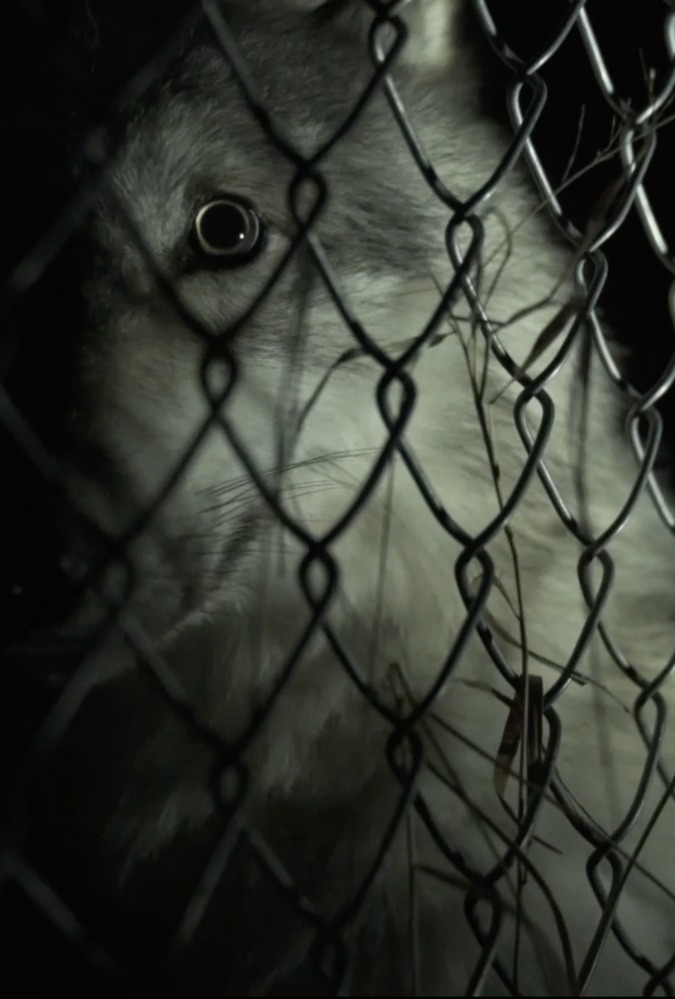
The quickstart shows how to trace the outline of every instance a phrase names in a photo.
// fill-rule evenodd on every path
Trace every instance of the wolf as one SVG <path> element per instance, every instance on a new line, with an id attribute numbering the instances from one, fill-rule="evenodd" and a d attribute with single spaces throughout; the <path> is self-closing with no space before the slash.
<path id="1" fill-rule="evenodd" d="M 670 906 L 673 847 L 666 814 L 651 828 L 649 816 L 672 806 L 662 779 L 672 747 L 665 732 L 658 755 L 649 752 L 672 697 L 672 545 L 620 425 L 627 406 L 590 334 L 588 275 L 549 221 L 519 159 L 503 171 L 510 135 L 481 111 L 479 65 L 461 30 L 459 0 L 417 0 L 389 5 L 355 0 L 230 0 L 210 3 L 144 89 L 84 149 L 98 185 L 82 225 L 93 249 L 82 296 L 87 316 L 71 350 L 67 426 L 57 455 L 73 510 L 109 547 L 58 630 L 88 643 L 87 656 L 53 711 L 32 799 L 65 898 L 78 870 L 80 914 L 108 904 L 122 936 L 156 935 L 161 954 L 194 955 L 184 989 L 243 994 L 461 995 L 470 994 L 634 995 L 671 958 L 675 945 Z"/>

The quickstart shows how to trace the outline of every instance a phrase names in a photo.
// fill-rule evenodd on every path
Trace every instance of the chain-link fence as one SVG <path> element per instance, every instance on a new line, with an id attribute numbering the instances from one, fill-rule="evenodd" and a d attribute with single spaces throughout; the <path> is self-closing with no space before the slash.
<path id="1" fill-rule="evenodd" d="M 675 85 L 675 13 L 668 3 L 630 4 L 623 29 L 615 6 L 592 0 L 542 5 L 361 0 L 118 5 L 25 3 L 10 5 L 14 58 L 7 60 L 7 218 L 16 199 L 19 219 L 6 234 L 2 311 L 3 585 L 2 922 L 6 990 L 28 993 L 423 994 L 672 994 L 675 962 L 670 681 L 675 646 L 669 579 L 674 509 L 659 463 L 668 429 L 675 297 L 670 163 Z M 509 110 L 512 132 L 492 120 L 495 92 Z M 613 326 L 643 362 L 633 369 L 609 329 Z"/>

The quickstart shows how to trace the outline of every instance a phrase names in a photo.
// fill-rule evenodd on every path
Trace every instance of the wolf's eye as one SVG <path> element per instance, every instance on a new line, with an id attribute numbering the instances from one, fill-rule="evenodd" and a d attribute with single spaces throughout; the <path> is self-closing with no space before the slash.
<path id="1" fill-rule="evenodd" d="M 203 262 L 213 266 L 230 266 L 248 261 L 259 251 L 262 240 L 263 229 L 262 223 L 254 208 L 247 201 L 229 196 L 215 198 L 200 208 L 194 219 L 191 236 L 193 248 Z"/>

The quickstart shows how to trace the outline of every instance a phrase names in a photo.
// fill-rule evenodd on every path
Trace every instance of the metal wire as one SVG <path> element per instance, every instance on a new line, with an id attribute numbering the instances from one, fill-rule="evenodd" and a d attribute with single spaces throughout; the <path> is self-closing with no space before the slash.
<path id="1" fill-rule="evenodd" d="M 446 864 L 444 877 L 458 879 L 464 887 L 466 920 L 478 945 L 478 956 L 463 987 L 465 995 L 478 995 L 493 971 L 510 994 L 522 994 L 500 944 L 509 906 L 503 887 L 513 870 L 524 871 L 547 893 L 527 850 L 537 833 L 542 804 L 552 801 L 588 845 L 587 877 L 600 908 L 577 967 L 558 901 L 546 895 L 557 929 L 567 995 L 584 993 L 611 934 L 645 976 L 644 994 L 673 994 L 673 957 L 659 966 L 640 952 L 616 914 L 627 878 L 640 861 L 628 838 L 657 783 L 660 797 L 654 817 L 672 797 L 672 777 L 663 755 L 668 716 L 663 690 L 675 663 L 675 653 L 651 682 L 625 656 L 602 616 L 615 584 L 611 544 L 625 526 L 642 494 L 648 490 L 666 533 L 675 530 L 675 512 L 655 470 L 664 427 L 658 405 L 675 381 L 675 354 L 649 391 L 639 391 L 620 370 L 599 312 L 609 267 L 603 252 L 635 210 L 644 231 L 644 254 L 653 253 L 655 266 L 675 274 L 675 254 L 647 188 L 651 166 L 675 98 L 675 11 L 659 8 L 669 68 L 641 106 L 619 92 L 604 54 L 605 40 L 596 28 L 592 0 L 571 1 L 554 32 L 525 59 L 505 39 L 494 2 L 472 0 L 473 13 L 510 75 L 506 98 L 514 136 L 488 179 L 465 200 L 445 186 L 421 142 L 392 73 L 407 42 L 401 4 L 362 0 L 371 17 L 367 44 L 373 71 L 367 85 L 338 128 L 308 157 L 278 129 L 241 52 L 225 6 L 213 0 L 196 5 L 145 70 L 126 88 L 125 101 L 141 101 L 198 26 L 207 27 L 231 70 L 265 141 L 283 156 L 292 172 L 286 198 L 295 229 L 286 252 L 253 302 L 215 336 L 184 305 L 121 198 L 115 206 L 132 245 L 149 267 L 172 313 L 201 347 L 200 385 L 209 411 L 163 482 L 159 481 L 133 523 L 113 540 L 72 510 L 77 528 L 96 534 L 97 555 L 78 584 L 82 592 L 93 585 L 106 613 L 54 705 L 31 734 L 31 769 L 52 755 L 72 726 L 98 645 L 111 631 L 121 637 L 168 713 L 209 753 L 210 790 L 220 823 L 215 845 L 195 878 L 160 960 L 158 977 L 138 987 L 154 988 L 200 937 L 206 916 L 237 850 L 243 850 L 264 881 L 309 932 L 311 963 L 328 994 L 349 994 L 352 969 L 352 935 L 397 836 L 414 813 Z M 309 614 L 287 658 L 246 725 L 231 741 L 201 716 L 190 691 L 129 607 L 139 571 L 128 551 L 174 495 L 194 457 L 214 429 L 221 434 L 272 515 L 301 546 L 298 580 Z M 324 535 L 314 536 L 292 516 L 266 471 L 258 466 L 228 409 L 243 375 L 237 360 L 236 338 L 265 303 L 301 252 L 328 292 L 360 356 L 370 358 L 380 371 L 374 400 L 388 435 L 348 508 Z M 380 748 L 398 789 L 372 843 L 370 863 L 338 906 L 322 911 L 295 882 L 268 836 L 245 812 L 251 776 L 244 758 L 271 719 L 308 650 L 321 636 L 369 708 L 380 716 L 387 734 Z M 412 158 L 435 200 L 448 209 L 445 243 L 453 275 L 420 333 L 394 358 L 359 321 L 316 231 L 331 191 L 323 169 L 333 147 L 344 141 L 378 93 L 383 93 Z M 461 548 L 453 569 L 465 613 L 430 688 L 419 698 L 393 707 L 331 625 L 328 612 L 339 591 L 340 567 L 333 548 L 386 480 L 395 458 L 400 458 L 432 519 Z M 411 370 L 453 312 L 466 307 L 491 357 L 519 387 L 512 415 L 526 457 L 492 521 L 473 537 L 446 508 L 405 436 L 419 391 Z M 508 839 L 487 815 L 477 815 L 498 839 L 498 855 L 490 868 L 480 869 L 449 839 L 422 789 L 429 721 L 467 649 L 477 636 L 501 679 L 542 730 L 542 753 L 526 774 L 527 800 Z M 576 252 L 574 276 L 577 309 L 546 366 L 533 377 L 509 354 L 507 334 L 491 316 L 489 298 L 474 277 L 485 246 L 485 211 L 523 157 L 555 222 Z M 519 673 L 505 656 L 488 614 L 488 602 L 500 579 L 488 546 L 504 536 L 534 481 L 540 481 L 558 521 L 579 546 L 578 577 L 587 612 L 585 623 L 557 679 L 538 698 L 533 678 Z M 550 387 L 583 339 L 630 404 L 625 431 L 637 461 L 634 483 L 614 521 L 597 536 L 572 513 L 546 453 L 556 418 Z M 646 749 L 637 787 L 621 820 L 608 832 L 583 810 L 564 784 L 556 762 L 567 735 L 561 709 L 596 636 L 635 689 L 632 718 Z M 538 148 L 537 129 L 550 95 L 541 75 L 570 36 L 581 38 L 599 93 L 615 117 L 620 182 L 612 206 L 590 236 L 569 218 Z M 135 970 L 92 941 L 84 923 L 32 867 L 21 826 L 23 791 L 8 780 L 1 886 L 15 885 L 105 978 L 136 987 Z M 32 293 L 110 181 L 105 163 L 6 279 L 0 302 L 9 337 L 21 303 Z M 36 435 L 8 391 L 0 388 L 0 425 L 61 502 L 68 504 L 58 463 Z M 112 565 L 118 569 L 117 587 L 111 593 L 102 582 Z M 472 796 L 449 778 L 451 795 L 464 802 Z M 675 323 L 675 284 L 670 285 L 668 304 Z M 18 766 L 19 783 L 30 775 Z"/>

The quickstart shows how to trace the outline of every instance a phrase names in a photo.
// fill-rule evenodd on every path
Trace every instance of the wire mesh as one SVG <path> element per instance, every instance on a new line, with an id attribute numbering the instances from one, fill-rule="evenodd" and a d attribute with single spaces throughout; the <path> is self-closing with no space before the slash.
<path id="1" fill-rule="evenodd" d="M 504 65 L 511 136 L 481 144 L 481 117 L 470 94 L 451 108 L 456 135 L 410 79 L 429 70 L 426 87 L 475 87 L 459 56 L 432 69 L 429 37 L 413 62 L 418 2 L 243 5 L 206 0 L 186 9 L 104 119 L 80 142 L 74 194 L 10 270 L 3 287 L 1 426 L 7 460 L 5 709 L 2 877 L 3 932 L 15 950 L 16 973 L 51 990 L 298 994 L 607 994 L 610 987 L 671 995 L 675 949 L 668 813 L 673 808 L 669 687 L 674 658 L 667 576 L 673 505 L 657 467 L 664 429 L 660 406 L 675 377 L 672 355 L 648 389 L 632 385 L 602 312 L 610 249 L 631 217 L 643 227 L 639 252 L 669 278 L 675 269 L 667 202 L 649 196 L 657 150 L 669 141 L 675 84 L 675 12 L 665 3 L 633 12 L 662 37 L 660 67 L 645 70 L 641 97 L 621 93 L 599 2 L 561 3 L 557 23 L 520 56 L 516 19 L 487 0 L 472 0 L 471 15 Z M 275 171 L 255 279 L 237 265 L 209 313 L 221 263 L 197 272 L 177 222 L 190 146 L 205 142 L 184 111 L 202 90 L 210 95 L 205 131 L 233 191 L 253 200 Z M 571 38 L 581 45 L 613 127 L 602 160 L 610 177 L 574 222 L 564 198 L 577 166 L 554 176 L 537 136 L 550 99 L 544 76 Z M 74 418 L 85 431 L 63 451 L 53 401 L 71 391 L 29 337 L 24 309 L 54 293 L 48 283 L 83 233 L 97 244 L 80 295 L 89 310 L 53 348 L 90 375 Z M 274 32 L 306 103 L 287 101 L 264 76 Z M 354 165 L 382 190 L 366 205 Z M 25 3 L 16 7 L 33 27 L 47 8 Z M 423 408 L 432 391 L 436 420 L 454 423 L 444 437 Z M 253 428 L 263 406 L 271 413 L 262 447 Z M 232 568 L 248 559 L 258 573 L 244 586 Z M 353 419 L 366 425 L 358 453 L 346 428 Z M 541 194 L 525 193 L 521 164 L 527 163 Z M 182 68 L 199 45 L 206 69 Z M 357 52 L 361 75 L 350 79 L 347 49 Z M 213 109 L 227 99 L 225 140 Z M 569 247 L 540 219 L 546 207 Z M 133 186 L 143 187 L 150 208 L 139 212 Z M 28 356 L 27 388 L 12 380 Z M 547 620 L 532 621 L 540 590 Z M 206 513 L 185 527 L 183 509 Z M 675 323 L 675 283 L 665 293 Z M 44 383 L 52 394 L 35 419 Z M 78 75 L 72 60 L 52 70 Z M 624 405 L 624 436 L 613 422 Z M 144 339 L 143 323 L 164 339 Z"/>

